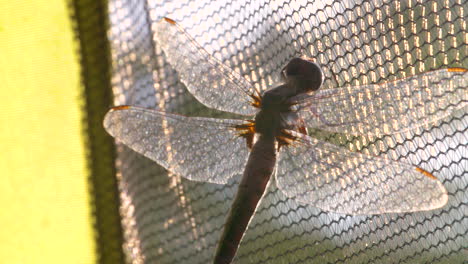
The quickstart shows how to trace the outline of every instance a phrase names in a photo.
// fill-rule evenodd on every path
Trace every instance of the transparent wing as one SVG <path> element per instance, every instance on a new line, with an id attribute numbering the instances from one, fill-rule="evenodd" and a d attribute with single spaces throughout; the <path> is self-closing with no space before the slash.
<path id="1" fill-rule="evenodd" d="M 426 171 L 411 165 L 395 161 L 352 152 L 329 143 L 290 131 L 288 132 L 300 138 L 289 146 L 282 149 L 279 156 L 277 171 L 277 179 L 278 187 L 288 196 L 302 202 L 307 203 L 327 211 L 356 215 L 365 214 L 380 214 L 384 213 L 421 211 L 439 208 L 446 204 L 448 198 L 446 190 L 440 181 Z"/>
<path id="2" fill-rule="evenodd" d="M 169 171 L 191 180 L 223 184 L 231 177 L 242 174 L 248 156 L 248 152 L 245 141 L 238 136 L 232 126 L 245 123 L 239 120 L 201 118 L 187 117 L 143 108 L 124 106 L 111 109 L 106 115 L 104 121 L 104 126 L 108 133 L 137 152 L 158 163 Z"/>
<path id="3" fill-rule="evenodd" d="M 212 56 L 184 31 L 185 30 L 172 20 L 165 18 L 155 24 L 156 40 L 167 56 L 170 63 L 178 73 L 181 79 L 192 94 L 202 103 L 211 108 L 223 111 L 244 115 L 252 115 L 256 113 L 256 109 L 252 106 L 253 100 L 250 95 L 260 95 L 255 89 L 247 80 L 231 69 L 223 64 Z"/>
<path id="4" fill-rule="evenodd" d="M 314 127 L 333 132 L 344 133 L 356 135 L 381 135 L 402 132 L 430 124 L 449 115 L 456 110 L 466 107 L 468 103 L 468 72 L 464 69 L 456 68 L 433 71 L 388 83 L 376 85 L 367 85 L 335 89 L 319 90 L 315 94 L 296 97 L 300 116 L 304 119 L 309 127 Z"/>

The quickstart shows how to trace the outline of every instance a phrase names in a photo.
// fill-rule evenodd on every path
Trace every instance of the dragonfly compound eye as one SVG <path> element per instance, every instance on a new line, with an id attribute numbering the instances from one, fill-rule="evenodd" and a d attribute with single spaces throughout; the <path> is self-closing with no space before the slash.
<path id="1" fill-rule="evenodd" d="M 318 90 L 322 84 L 324 79 L 322 70 L 318 64 L 308 59 L 300 58 L 293 58 L 287 65 L 284 69 L 283 73 L 285 80 L 287 84 L 296 88 L 297 93 L 303 93 Z"/>

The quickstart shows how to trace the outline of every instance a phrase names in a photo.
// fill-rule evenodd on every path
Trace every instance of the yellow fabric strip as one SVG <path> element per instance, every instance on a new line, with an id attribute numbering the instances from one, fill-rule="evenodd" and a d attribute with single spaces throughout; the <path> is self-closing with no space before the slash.
<path id="1" fill-rule="evenodd" d="M 60 0 L 9 1 L 0 0 L 0 98 L 1 102 L 0 121 L 0 257 L 1 263 L 95 263 L 96 260 L 82 131 L 81 92 L 77 51 L 66 1 Z"/>

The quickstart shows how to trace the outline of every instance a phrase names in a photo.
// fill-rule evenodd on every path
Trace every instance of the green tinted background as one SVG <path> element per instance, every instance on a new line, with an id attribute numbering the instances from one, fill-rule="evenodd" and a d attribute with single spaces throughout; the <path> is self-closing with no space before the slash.
<path id="1" fill-rule="evenodd" d="M 2 209 L 0 215 L 0 258 L 2 263 L 94 263 L 96 259 L 93 229 L 84 145 L 82 106 L 78 46 L 73 33 L 67 2 L 63 0 L 8 1 L 0 0 L 0 96 L 2 104 L 0 116 L 0 202 Z"/>

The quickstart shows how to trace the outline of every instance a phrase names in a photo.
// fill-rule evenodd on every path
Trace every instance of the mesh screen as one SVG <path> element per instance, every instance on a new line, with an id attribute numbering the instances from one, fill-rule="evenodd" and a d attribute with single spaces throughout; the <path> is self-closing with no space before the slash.
<path id="1" fill-rule="evenodd" d="M 325 87 L 335 87 L 383 82 L 441 68 L 454 67 L 468 67 L 467 22 L 468 3 L 462 1 L 265 1 L 151 1 L 121 0 L 109 1 L 110 33 L 113 68 L 112 82 L 116 105 L 124 104 L 147 107 L 190 116 L 224 117 L 228 115 L 203 106 L 186 89 L 154 40 L 154 24 L 166 15 L 178 22 L 209 52 L 261 89 L 267 89 L 279 80 L 279 71 L 291 58 L 301 55 L 312 57 L 321 65 L 326 76 Z M 234 261 L 240 263 L 458 263 L 467 261 L 468 197 L 466 190 L 468 182 L 468 112 L 464 108 L 434 125 L 401 135 L 366 139 L 312 130 L 314 136 L 353 150 L 359 149 L 396 160 L 405 161 L 431 172 L 441 180 L 449 193 L 449 203 L 441 209 L 428 212 L 363 216 L 351 216 L 326 212 L 285 197 L 273 182 L 269 185 L 245 234 Z M 125 242 L 124 247 L 130 263 L 209 263 L 213 257 L 226 215 L 237 188 L 238 179 L 219 185 L 190 181 L 168 172 L 149 160 L 119 144 L 117 164 Z"/>
<path id="2" fill-rule="evenodd" d="M 81 80 L 83 88 L 82 94 L 83 126 L 84 144 L 86 148 L 87 163 L 89 175 L 90 194 L 95 232 L 97 263 L 124 263 L 125 259 L 122 248 L 123 238 L 119 209 L 119 195 L 115 176 L 116 170 L 114 166 L 116 153 L 113 143 L 113 138 L 108 135 L 102 125 L 103 118 L 113 100 L 113 94 L 111 90 L 110 75 L 111 66 L 109 41 L 106 35 L 108 27 L 108 16 L 107 9 L 108 1 L 104 0 L 92 1 L 84 0 L 69 1 L 69 11 L 72 19 L 77 45 L 77 55 L 80 60 Z"/>

